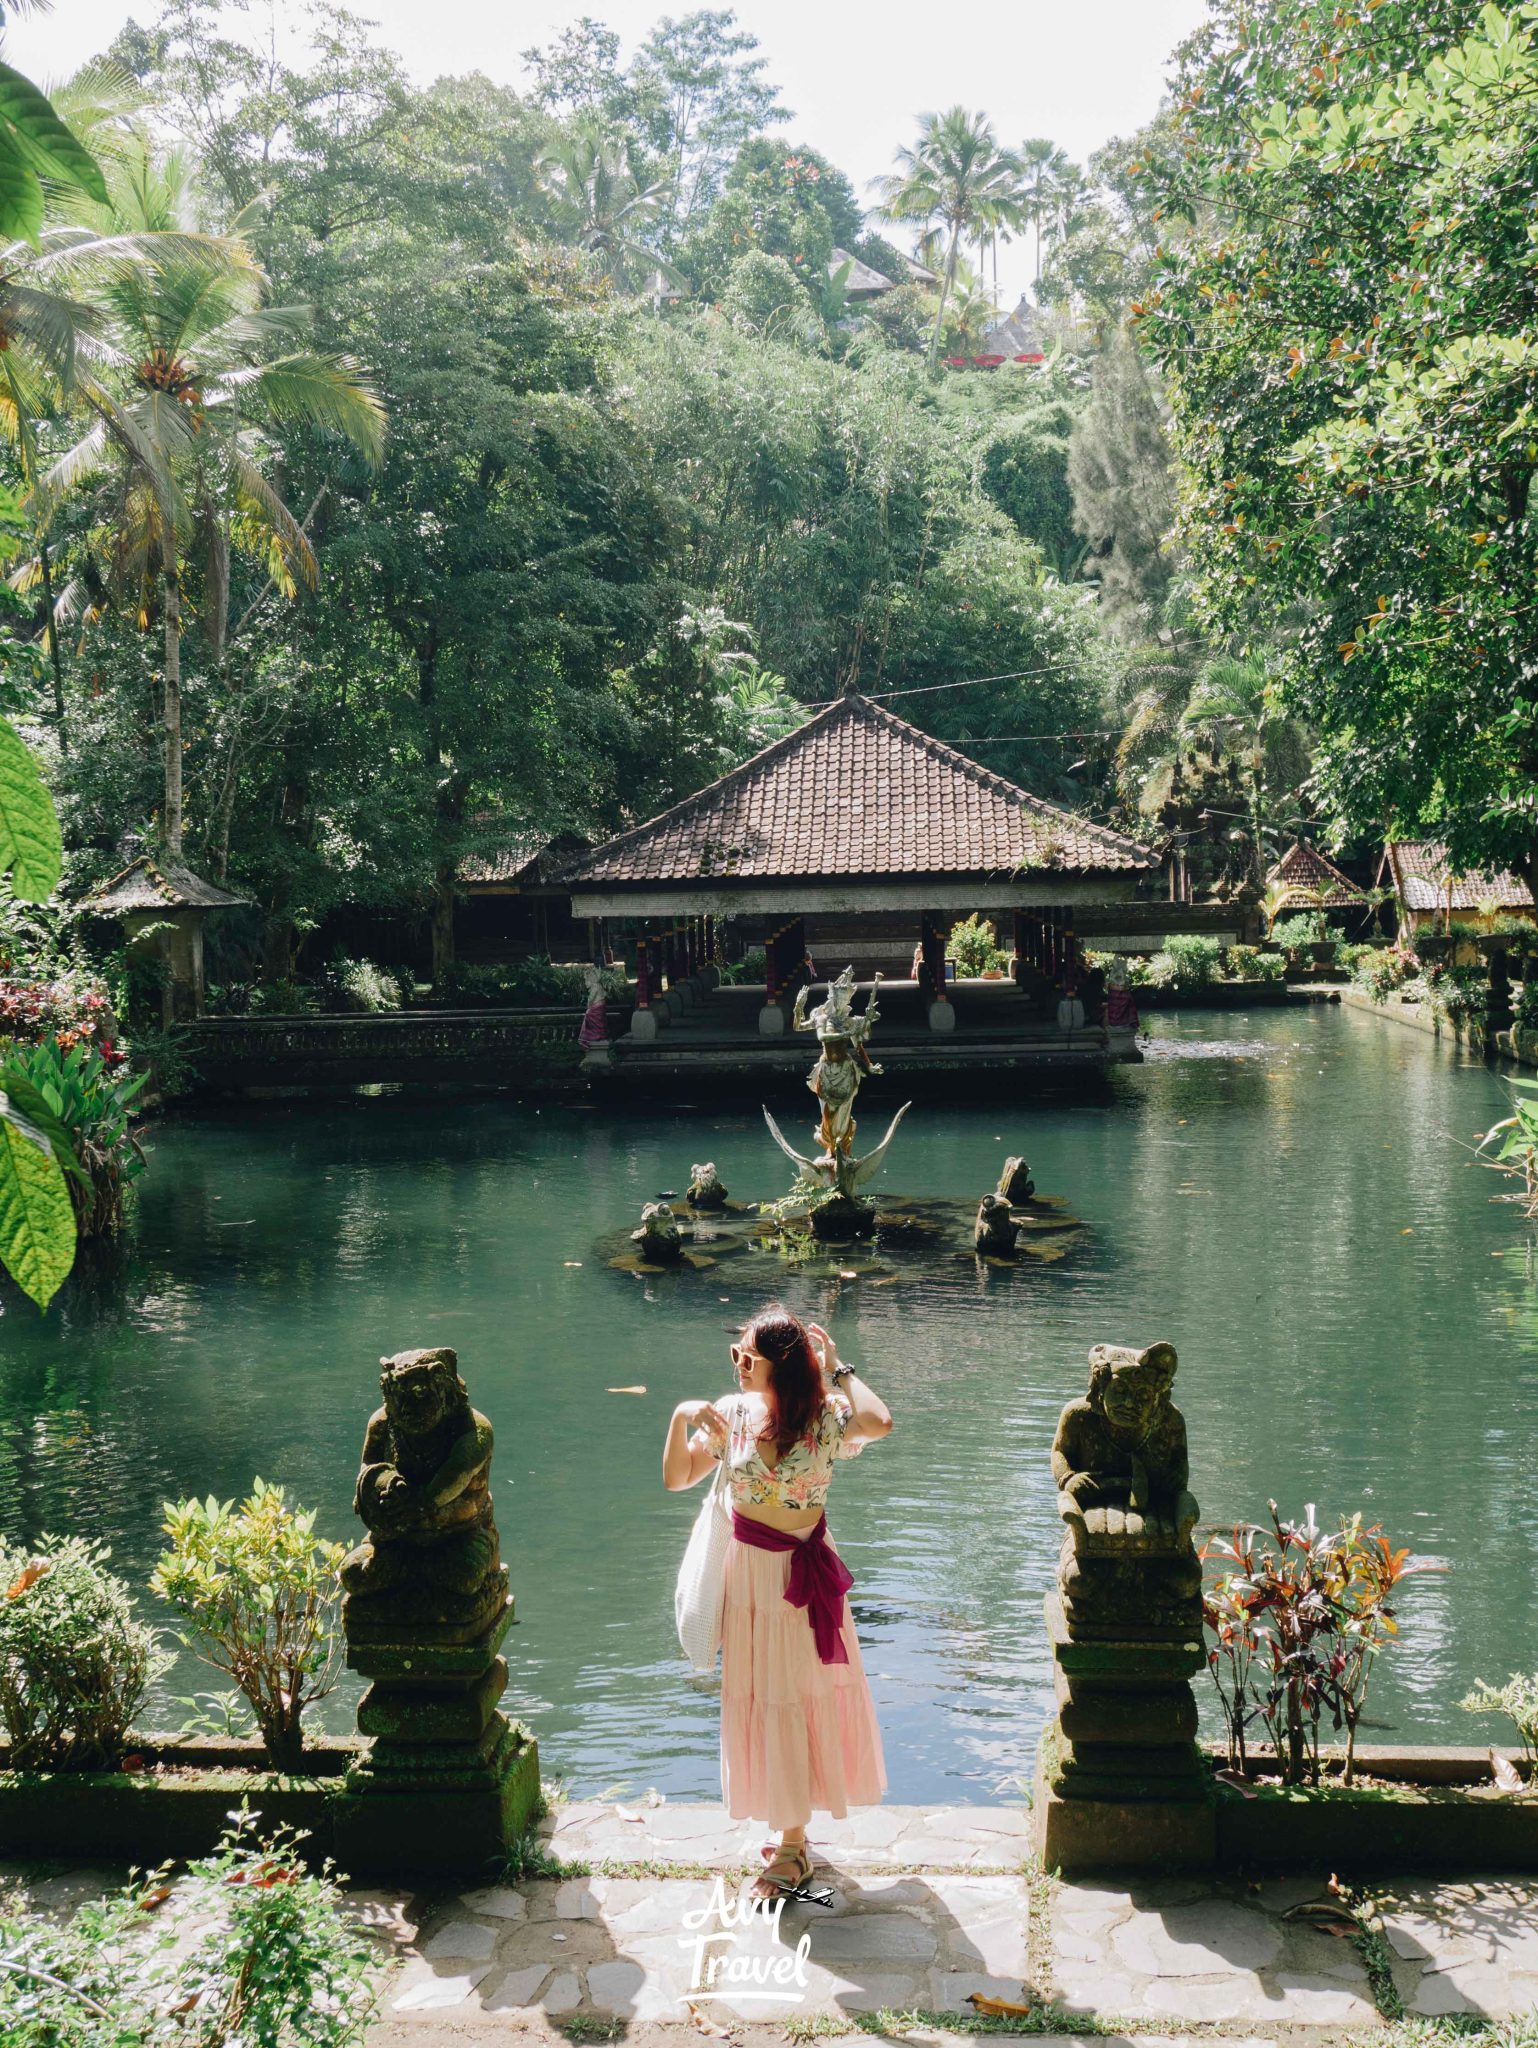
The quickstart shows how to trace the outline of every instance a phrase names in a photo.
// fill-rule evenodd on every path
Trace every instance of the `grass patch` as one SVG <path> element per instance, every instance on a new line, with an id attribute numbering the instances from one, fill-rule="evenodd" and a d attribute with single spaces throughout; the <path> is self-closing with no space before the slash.
<path id="1" fill-rule="evenodd" d="M 1342 2048 L 1402 2048 L 1454 2048 L 1454 2044 L 1477 2042 L 1484 2048 L 1538 2048 L 1538 2010 L 1531 2010 L 1509 2020 L 1495 2021 L 1472 2015 L 1434 2018 L 1402 2017 L 1380 2031 L 1343 2036 Z"/>
<path id="2" fill-rule="evenodd" d="M 613 2041 L 627 2031 L 629 2022 L 621 2016 L 578 2013 L 562 2018 L 555 2022 L 556 2031 L 574 2043 Z"/>
<path id="3" fill-rule="evenodd" d="M 1375 2004 L 1386 2021 L 1399 2022 L 1405 2018 L 1404 2006 L 1393 1977 L 1393 1954 L 1382 1932 L 1381 1912 L 1376 1894 L 1341 1886 L 1337 1895 L 1354 1919 L 1358 1930 L 1352 1941 L 1368 1972 L 1370 1990 Z"/>

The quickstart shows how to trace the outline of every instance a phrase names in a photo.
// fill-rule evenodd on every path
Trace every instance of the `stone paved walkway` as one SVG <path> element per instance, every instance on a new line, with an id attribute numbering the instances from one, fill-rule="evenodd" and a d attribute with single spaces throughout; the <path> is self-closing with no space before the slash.
<path id="1" fill-rule="evenodd" d="M 885 1806 L 812 1831 L 820 1882 L 832 1887 L 832 1907 L 792 1901 L 768 1916 L 740 1911 L 763 1831 L 729 1822 L 717 1805 L 606 1806 L 570 1804 L 543 1823 L 544 1845 L 565 1873 L 451 1892 L 356 1891 L 354 1908 L 379 1941 L 384 1970 L 370 2048 L 451 2048 L 522 2033 L 645 2041 L 726 2028 L 748 2048 L 807 2031 L 837 2031 L 858 2048 L 883 2009 L 933 2015 L 911 2038 L 946 2043 L 994 1999 L 1073 2029 L 1076 2019 L 1136 2042 L 1221 2036 L 1250 2043 L 1317 2042 L 1371 2034 L 1388 2024 L 1361 1948 L 1319 1922 L 1338 1918 L 1326 1878 L 1056 1885 L 1031 1868 L 1023 1808 Z M 1367 1901 L 1391 1989 L 1410 2016 L 1507 2018 L 1538 2009 L 1538 1880 L 1376 1885 Z M 30 1887 L 37 1905 L 60 1913 L 118 1880 L 104 1872 L 66 1871 Z"/>
<path id="2" fill-rule="evenodd" d="M 544 1825 L 549 1852 L 591 1872 L 469 1892 L 423 1913 L 421 1939 L 408 1945 L 383 2005 L 379 2040 L 411 2048 L 489 2037 L 507 2027 L 620 2024 L 627 2033 L 705 2020 L 737 2031 L 843 2022 L 856 2030 L 879 2010 L 923 2011 L 964 2028 L 982 1999 L 1106 2023 L 1171 2032 L 1183 2026 L 1263 2039 L 1367 2033 L 1386 2025 L 1359 1946 L 1309 1919 L 1310 1905 L 1331 1903 L 1326 1878 L 1222 1883 L 1166 1880 L 1128 1887 L 1041 1882 L 1030 1866 L 1023 1808 L 885 1806 L 812 1831 L 821 1881 L 833 1888 L 832 1908 L 790 1901 L 775 1918 L 736 1916 L 739 1901 L 763 1831 L 728 1822 L 718 1805 L 565 1806 Z M 1538 1882 L 1380 1886 L 1372 1895 L 1394 1988 L 1409 2014 L 1505 2017 L 1538 2007 Z"/>

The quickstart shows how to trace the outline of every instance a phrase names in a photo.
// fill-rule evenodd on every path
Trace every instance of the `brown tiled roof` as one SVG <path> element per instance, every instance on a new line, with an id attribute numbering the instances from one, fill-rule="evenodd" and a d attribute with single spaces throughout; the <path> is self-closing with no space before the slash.
<path id="1" fill-rule="evenodd" d="M 83 899 L 85 908 L 98 915 L 114 916 L 167 909 L 233 907 L 250 900 L 228 892 L 193 873 L 183 865 L 158 859 L 147 852 Z"/>
<path id="2" fill-rule="evenodd" d="M 1268 889 L 1279 888 L 1279 908 L 1363 902 L 1364 894 L 1348 877 L 1313 846 L 1298 840 L 1269 871 L 1266 878 Z"/>
<path id="3" fill-rule="evenodd" d="M 1402 899 L 1405 909 L 1417 911 L 1445 910 L 1449 902 L 1449 873 L 1445 846 L 1437 842 L 1399 842 L 1386 851 L 1379 878 L 1396 886 L 1402 881 Z M 1534 901 L 1528 887 L 1510 872 L 1471 871 L 1451 877 L 1451 910 L 1477 911 L 1482 904 L 1493 902 L 1500 909 L 1532 910 Z"/>
<path id="4" fill-rule="evenodd" d="M 846 695 L 730 773 L 659 816 L 597 848 L 569 872 L 573 883 L 666 883 L 718 877 L 771 878 L 1012 873 L 1026 868 L 1073 872 L 1140 871 L 1158 866 L 1155 857 L 1132 840 L 1033 796 L 859 695 Z"/>
<path id="5" fill-rule="evenodd" d="M 485 852 L 467 854 L 456 867 L 456 881 L 473 884 L 508 883 L 514 881 L 541 853 L 549 843 L 547 834 L 525 833 L 509 837 L 504 843 Z"/>

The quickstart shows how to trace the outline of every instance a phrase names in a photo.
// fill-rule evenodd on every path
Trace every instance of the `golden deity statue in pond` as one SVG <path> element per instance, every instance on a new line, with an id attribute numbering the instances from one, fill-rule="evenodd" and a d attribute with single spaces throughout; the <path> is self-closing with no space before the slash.
<path id="1" fill-rule="evenodd" d="M 874 984 L 863 1015 L 854 1012 L 855 978 L 849 966 L 829 986 L 825 1000 L 807 1012 L 808 986 L 799 990 L 792 1015 L 793 1030 L 816 1032 L 820 1053 L 806 1084 L 819 1102 L 821 1113 L 816 1135 L 822 1151 L 816 1157 L 800 1154 L 787 1141 L 767 1108 L 763 1112 L 775 1141 L 798 1168 L 802 1188 L 823 1198 L 813 1210 L 814 1229 L 820 1216 L 825 1230 L 858 1233 L 869 1227 L 871 1205 L 856 1193 L 859 1185 L 873 1175 L 909 1105 L 900 1107 L 880 1144 L 861 1160 L 853 1157 L 854 1103 L 865 1076 L 883 1072 L 870 1056 L 867 1041 L 879 1014 Z"/>

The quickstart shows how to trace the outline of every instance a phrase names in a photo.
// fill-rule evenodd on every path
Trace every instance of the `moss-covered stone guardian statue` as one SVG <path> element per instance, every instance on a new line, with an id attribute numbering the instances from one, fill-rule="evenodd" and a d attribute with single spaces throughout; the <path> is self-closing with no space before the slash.
<path id="1" fill-rule="evenodd" d="M 490 1496 L 493 1426 L 470 1403 L 453 1349 L 409 1350 L 381 1360 L 382 1404 L 368 1420 L 354 1506 L 368 1535 L 342 1562 L 343 1624 L 349 1666 L 372 1680 L 357 1710 L 359 1728 L 371 1747 L 348 1774 L 346 1808 L 340 1824 L 349 1867 L 364 1872 L 408 1868 L 472 1873 L 491 1869 L 530 1818 L 539 1797 L 537 1757 L 532 1737 L 498 1710 L 508 1668 L 499 1652 L 514 1610 Z"/>
<path id="2" fill-rule="evenodd" d="M 728 1191 L 723 1183 L 713 1162 L 693 1165 L 686 1197 L 693 1208 L 704 1211 L 719 1211 L 725 1207 L 728 1197 Z"/>
<path id="3" fill-rule="evenodd" d="M 453 1350 L 408 1351 L 381 1362 L 383 1403 L 368 1423 L 353 1508 L 370 1533 L 342 1562 L 341 1579 L 355 1639 L 381 1628 L 388 1634 L 398 1627 L 405 1602 L 414 1603 L 429 1626 L 476 1633 L 506 1600 L 505 1572 L 501 1571 L 489 1484 L 494 1432 L 486 1418 L 471 1408 Z"/>
<path id="4" fill-rule="evenodd" d="M 1101 1344 L 1091 1349 L 1088 1393 L 1063 1408 L 1053 1445 L 1052 1467 L 1067 1518 L 1073 1520 L 1094 1509 L 1119 1508 L 1172 1526 L 1185 1517 L 1184 1535 L 1194 1526 L 1198 1507 L 1188 1491 L 1189 1464 L 1184 1420 L 1170 1398 L 1178 1357 L 1172 1344 L 1157 1343 L 1141 1351 Z"/>
<path id="5" fill-rule="evenodd" d="M 1174 1346 L 1164 1341 L 1141 1348 L 1099 1345 L 1090 1352 L 1088 1392 L 1062 1409 L 1051 1457 L 1064 1531 L 1056 1590 L 1046 1601 L 1059 1713 L 1043 1741 L 1036 1808 L 1038 1844 L 1049 1866 L 1073 1872 L 1126 1865 L 1203 1868 L 1215 1858 L 1215 1833 L 1207 1773 L 1195 1742 L 1197 1715 L 1189 1680 L 1203 1662 L 1200 1568 L 1191 1538 L 1199 1510 L 1191 1493 L 1185 1421 L 1171 1399 L 1178 1359 Z"/>
<path id="6" fill-rule="evenodd" d="M 975 1219 L 974 1247 L 980 1257 L 1013 1257 L 1021 1227 L 1013 1218 L 1010 1202 L 997 1193 L 982 1197 Z"/>
<path id="7" fill-rule="evenodd" d="M 683 1259 L 684 1247 L 677 1217 L 666 1201 L 654 1201 L 643 1206 L 640 1227 L 630 1234 L 638 1249 L 639 1255 L 646 1263 L 661 1266 L 676 1265 Z"/>

